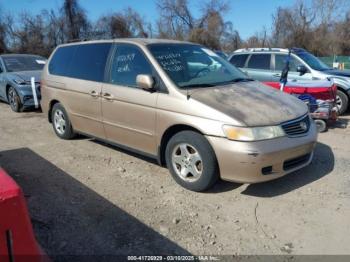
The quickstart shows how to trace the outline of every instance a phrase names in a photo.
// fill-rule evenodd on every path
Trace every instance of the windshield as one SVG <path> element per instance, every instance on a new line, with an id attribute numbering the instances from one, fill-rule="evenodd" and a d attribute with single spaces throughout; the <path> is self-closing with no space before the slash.
<path id="1" fill-rule="evenodd" d="M 227 59 L 228 57 L 224 52 L 220 51 L 216 51 L 215 53 L 224 59 L 228 60 Z"/>
<path id="2" fill-rule="evenodd" d="M 228 62 L 210 50 L 198 45 L 186 44 L 152 44 L 147 47 L 163 69 L 177 86 L 182 89 L 201 87 L 208 87 L 228 84 L 232 82 L 245 81 L 249 81 L 249 79 L 240 71 Z"/>
<path id="3" fill-rule="evenodd" d="M 316 57 L 310 53 L 306 52 L 302 52 L 297 54 L 300 58 L 308 64 L 311 68 L 315 70 L 322 71 L 329 70 L 330 68 L 324 63 Z"/>
<path id="4" fill-rule="evenodd" d="M 45 58 L 38 56 L 6 56 L 2 58 L 5 65 L 6 71 L 9 72 L 27 71 L 42 70 L 45 64 L 46 60 Z"/>

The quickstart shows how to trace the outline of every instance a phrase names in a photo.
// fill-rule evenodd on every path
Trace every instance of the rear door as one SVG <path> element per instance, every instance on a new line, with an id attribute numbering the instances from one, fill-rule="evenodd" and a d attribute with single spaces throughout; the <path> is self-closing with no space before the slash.
<path id="1" fill-rule="evenodd" d="M 249 54 L 235 54 L 231 57 L 230 62 L 230 63 L 234 65 L 236 67 L 242 70 L 243 70 L 246 64 L 247 59 L 249 56 Z"/>
<path id="2" fill-rule="evenodd" d="M 63 105 L 69 114 L 73 127 L 78 131 L 101 138 L 105 138 L 105 135 L 102 122 L 101 103 L 101 99 L 102 83 L 104 79 L 106 63 L 112 43 L 90 43 L 88 44 L 74 45 L 63 47 L 57 50 L 49 65 L 50 79 L 46 82 L 48 87 L 54 87 L 56 91 L 55 99 L 59 100 Z"/>
<path id="3" fill-rule="evenodd" d="M 268 82 L 272 81 L 273 69 L 272 71 L 271 62 L 272 58 L 271 54 L 256 54 L 252 53 L 249 59 L 246 66 L 247 67 L 242 70 L 251 78 L 262 82 Z"/>
<path id="4" fill-rule="evenodd" d="M 120 43 L 116 45 L 111 58 L 110 66 L 107 83 L 104 84 L 102 90 L 102 107 L 103 123 L 107 139 L 116 143 L 154 155 L 157 153 L 157 149 L 155 136 L 156 122 L 156 105 L 158 96 L 158 92 L 151 92 L 143 90 L 137 87 L 136 82 L 136 78 L 138 74 L 155 75 L 155 71 L 143 52 L 137 45 Z"/>

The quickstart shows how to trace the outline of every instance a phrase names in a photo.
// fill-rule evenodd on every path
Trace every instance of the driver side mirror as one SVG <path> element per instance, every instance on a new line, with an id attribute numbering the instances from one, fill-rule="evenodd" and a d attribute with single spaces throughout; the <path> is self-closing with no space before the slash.
<path id="1" fill-rule="evenodd" d="M 141 75 L 137 75 L 136 82 L 137 86 L 142 89 L 148 91 L 150 91 L 154 90 L 155 82 L 152 76 L 151 75 L 147 75 L 139 74 Z"/>
<path id="2" fill-rule="evenodd" d="M 297 68 L 297 72 L 301 73 L 300 74 L 300 76 L 301 76 L 308 72 L 308 69 L 303 65 L 298 65 Z"/>

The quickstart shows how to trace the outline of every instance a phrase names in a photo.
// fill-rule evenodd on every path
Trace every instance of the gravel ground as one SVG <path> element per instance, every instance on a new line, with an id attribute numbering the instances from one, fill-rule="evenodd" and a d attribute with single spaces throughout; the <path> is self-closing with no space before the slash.
<path id="1" fill-rule="evenodd" d="M 81 136 L 71 142 L 58 139 L 43 114 L 38 112 L 13 113 L 6 104 L 0 102 L 0 164 L 17 182 L 25 193 L 38 242 L 50 256 L 89 254 L 98 255 L 129 254 L 133 255 L 168 254 L 222 255 L 287 254 L 337 254 L 350 255 L 350 229 L 350 127 L 346 127 L 350 116 L 341 117 L 338 127 L 320 135 L 313 162 L 309 167 L 274 181 L 262 184 L 248 185 L 220 182 L 210 192 L 196 193 L 185 190 L 175 183 L 166 169 L 157 165 L 154 161 Z"/>

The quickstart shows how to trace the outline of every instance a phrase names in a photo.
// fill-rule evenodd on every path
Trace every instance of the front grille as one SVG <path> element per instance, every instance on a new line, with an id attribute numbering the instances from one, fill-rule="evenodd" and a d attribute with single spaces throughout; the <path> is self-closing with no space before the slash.
<path id="1" fill-rule="evenodd" d="M 304 134 L 308 132 L 310 127 L 310 120 L 309 115 L 307 115 L 303 117 L 292 121 L 287 122 L 281 125 L 285 133 L 289 136 L 299 136 Z"/>
<path id="2" fill-rule="evenodd" d="M 285 161 L 283 165 L 284 172 L 285 171 L 287 171 L 302 165 L 308 162 L 311 156 L 311 154 L 307 154 L 290 160 Z"/>

